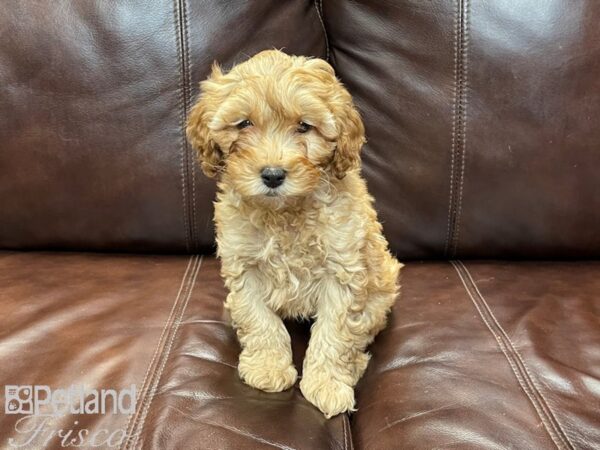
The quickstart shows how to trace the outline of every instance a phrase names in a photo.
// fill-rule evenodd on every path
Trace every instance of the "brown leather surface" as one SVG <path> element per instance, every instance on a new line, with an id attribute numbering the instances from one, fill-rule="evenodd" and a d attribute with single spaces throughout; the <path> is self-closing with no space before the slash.
<path id="1" fill-rule="evenodd" d="M 52 420 L 46 429 L 126 430 L 131 437 L 122 448 L 290 448 L 295 449 L 350 448 L 353 436 L 355 448 L 563 448 L 592 449 L 600 446 L 600 306 L 598 299 L 600 265 L 596 263 L 455 263 L 410 263 L 402 272 L 402 295 L 391 316 L 389 326 L 373 343 L 371 364 L 357 391 L 358 411 L 352 418 L 352 431 L 345 415 L 328 421 L 302 397 L 298 389 L 269 395 L 241 383 L 235 369 L 239 347 L 221 305 L 226 292 L 218 273 L 218 262 L 212 258 L 184 257 L 0 252 L 0 306 L 3 312 L 0 325 L 0 384 L 45 384 L 55 388 L 78 384 L 96 388 L 123 388 L 135 383 L 138 389 L 138 407 L 135 415 L 72 415 Z M 298 368 L 307 342 L 307 326 L 290 324 Z M 13 430 L 19 415 L 0 415 L 0 435 L 4 446 L 9 438 L 24 439 Z M 45 445 L 36 444 L 29 448 L 60 448 L 60 440 L 53 438 Z"/>
<path id="2" fill-rule="evenodd" d="M 468 0 L 413 0 L 390 2 L 332 0 L 322 3 L 332 59 L 339 76 L 347 84 L 365 118 L 368 142 L 364 155 L 364 169 L 391 244 L 401 258 L 460 257 L 486 257 L 551 258 L 597 257 L 600 253 L 600 184 L 598 180 L 600 133 L 596 118 L 600 115 L 600 3 L 594 0 L 476 2 Z"/>
<path id="3" fill-rule="evenodd" d="M 214 58 L 228 67 L 263 48 L 277 47 L 293 53 L 330 57 L 339 75 L 348 86 L 364 116 L 369 142 L 364 153 L 364 170 L 392 246 L 401 259 L 448 257 L 587 258 L 600 254 L 600 189 L 596 173 L 600 163 L 600 130 L 593 119 L 600 114 L 600 4 L 593 0 L 549 1 L 534 7 L 528 2 L 417 1 L 387 2 L 362 1 L 226 2 L 208 0 L 108 3 L 7 1 L 0 17 L 0 206 L 0 248 L 46 248 L 177 252 L 196 251 L 210 252 L 213 239 L 211 220 L 214 183 L 200 175 L 182 130 L 187 111 L 197 93 L 197 82 L 205 78 Z"/>
<path id="4" fill-rule="evenodd" d="M 215 183 L 200 175 L 184 134 L 186 114 L 214 58 L 227 68 L 262 49 L 276 47 L 292 53 L 328 57 L 362 110 L 369 141 L 364 152 L 364 171 L 390 243 L 401 259 L 472 257 L 515 258 L 591 258 L 600 256 L 600 126 L 600 2 L 589 0 L 475 2 L 470 0 L 339 1 L 268 1 L 260 2 L 201 0 L 94 2 L 6 0 L 0 15 L 0 248 L 98 250 L 178 253 L 212 252 L 212 203 Z M 239 347 L 221 307 L 225 293 L 215 259 L 192 256 L 146 256 L 70 253 L 0 252 L 0 384 L 67 386 L 80 383 L 92 388 L 138 387 L 138 408 L 133 415 L 71 415 L 49 419 L 43 434 L 24 448 L 61 448 L 58 429 L 125 431 L 130 437 L 121 448 L 227 449 L 260 448 L 313 449 L 470 448 L 600 449 L 600 265 L 596 262 L 525 262 L 409 263 L 402 272 L 403 292 L 387 327 L 372 346 L 373 359 L 357 390 L 358 413 L 327 420 L 295 390 L 270 395 L 245 386 L 234 371 Z M 0 447 L 25 438 L 15 431 L 16 415 L 1 414 Z M 306 324 L 290 324 L 299 369 L 308 336 Z"/>
<path id="5" fill-rule="evenodd" d="M 373 357 L 365 376 L 359 385 L 357 397 L 359 409 L 351 421 L 356 448 L 380 449 L 401 448 L 484 448 L 488 449 L 527 448 L 595 449 L 600 446 L 600 314 L 600 265 L 596 263 L 547 263 L 458 262 L 453 265 L 449 263 L 408 264 L 402 271 L 402 297 L 395 307 L 388 327 L 376 340 L 372 348 Z"/>
<path id="6" fill-rule="evenodd" d="M 314 407 L 303 398 L 297 386 L 292 390 L 274 394 L 262 392 L 245 385 L 240 381 L 236 371 L 239 349 L 234 332 L 223 314 L 222 305 L 226 292 L 218 272 L 218 261 L 205 258 L 197 283 L 200 288 L 196 296 L 189 303 L 181 324 L 178 338 L 172 349 L 169 362 L 163 374 L 139 440 L 143 448 L 168 449 L 196 448 L 201 449 L 260 449 L 265 448 L 320 449 L 343 449 L 351 446 L 351 438 L 346 416 L 339 416 L 329 421 Z M 294 363 L 300 369 L 307 333 L 300 333 L 302 327 L 295 325 L 292 339 L 296 348 Z"/>
<path id="7" fill-rule="evenodd" d="M 235 335 L 223 313 L 222 304 L 225 293 L 215 260 L 181 256 L 126 256 L 79 254 L 1 252 L 0 257 L 0 369 L 1 403 L 5 403 L 4 385 L 47 385 L 54 389 L 80 385 L 96 389 L 121 389 L 136 385 L 138 391 L 137 412 L 131 416 L 122 414 L 72 415 L 49 419 L 44 430 L 23 448 L 61 448 L 61 439 L 48 433 L 74 429 L 73 439 L 81 429 L 91 430 L 83 448 L 92 448 L 91 435 L 104 429 L 111 433 L 124 429 L 131 438 L 120 448 L 235 449 L 249 448 L 342 449 L 351 448 L 351 435 L 346 415 L 328 420 L 302 397 L 298 388 L 278 394 L 264 393 L 242 384 L 235 369 L 239 349 Z M 15 422 L 23 416 L 2 413 L 0 417 L 0 446 L 7 448 L 11 437 L 17 445 L 26 443 L 33 433 L 16 433 Z M 295 360 L 300 363 L 307 338 L 306 327 L 295 325 L 291 327 L 295 348 Z M 105 432 L 97 437 L 101 449 L 107 437 Z M 113 443 L 118 443 L 121 436 L 116 434 Z M 35 418 L 37 426 L 44 419 Z"/>
<path id="8" fill-rule="evenodd" d="M 214 58 L 230 64 L 262 49 L 276 47 L 300 54 L 325 55 L 325 39 L 315 5 L 309 1 L 248 3 L 244 1 L 190 0 L 107 2 L 74 2 L 67 0 L 37 2 L 3 1 L 0 27 L 0 248 L 78 249 L 177 252 L 209 250 L 213 242 L 212 221 L 213 182 L 199 176 L 184 137 L 185 114 L 196 92 L 196 84 L 205 77 Z"/>
<path id="9" fill-rule="evenodd" d="M 4 384 L 47 385 L 56 389 L 85 384 L 91 388 L 127 388 L 134 382 L 141 391 L 144 375 L 159 345 L 159 339 L 177 295 L 190 257 L 147 257 L 44 253 L 2 253 L 0 255 L 0 308 L 2 312 L 0 331 L 0 383 L 2 387 L 2 404 L 4 405 Z M 82 428 L 105 428 L 111 431 L 125 428 L 128 417 L 121 415 L 83 415 L 52 420 L 52 429 L 72 427 L 75 420 L 79 420 Z M 1 446 L 6 446 L 10 437 L 23 444 L 29 435 L 18 435 L 13 428 L 18 416 L 3 414 L 0 418 Z M 40 435 L 28 448 L 42 447 L 43 439 Z M 48 448 L 60 448 L 60 441 L 49 442 Z"/>

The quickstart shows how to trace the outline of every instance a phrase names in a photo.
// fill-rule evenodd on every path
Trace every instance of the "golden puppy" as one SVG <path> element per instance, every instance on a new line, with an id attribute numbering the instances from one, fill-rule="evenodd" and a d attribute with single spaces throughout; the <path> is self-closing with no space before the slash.
<path id="1" fill-rule="evenodd" d="M 198 150 L 202 169 L 206 175 L 218 178 L 218 192 L 215 208 L 218 254 L 222 262 L 222 275 L 230 292 L 226 302 L 242 348 L 238 368 L 241 378 L 249 385 L 268 392 L 282 391 L 294 385 L 298 374 L 292 362 L 290 338 L 281 318 L 315 318 L 305 358 L 300 388 L 304 396 L 328 417 L 354 409 L 354 389 L 370 358 L 365 349 L 383 327 L 398 290 L 397 280 L 401 265 L 390 254 L 364 181 L 359 172 L 361 146 L 365 141 L 363 124 L 348 92 L 336 78 L 332 67 L 324 60 L 290 56 L 274 49 L 260 53 L 224 74 L 216 63 L 209 78 L 201 84 L 201 94 L 189 117 L 187 131 L 190 142 Z"/>

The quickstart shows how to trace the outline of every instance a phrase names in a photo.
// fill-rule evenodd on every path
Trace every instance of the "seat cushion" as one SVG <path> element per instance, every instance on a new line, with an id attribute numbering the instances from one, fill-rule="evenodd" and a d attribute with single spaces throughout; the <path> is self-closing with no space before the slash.
<path id="1" fill-rule="evenodd" d="M 0 260 L 0 385 L 47 386 L 53 390 L 83 385 L 89 389 L 125 389 L 135 385 L 137 401 L 135 411 L 130 414 L 112 411 L 102 414 L 69 414 L 53 417 L 6 413 L 0 416 L 0 446 L 21 445 L 25 448 L 60 448 L 71 439 L 83 448 L 99 448 L 220 449 L 264 448 L 301 449 L 344 449 L 352 446 L 347 416 L 341 416 L 328 420 L 302 397 L 297 388 L 277 394 L 268 394 L 246 386 L 238 377 L 236 367 L 239 350 L 235 334 L 223 312 L 222 303 L 226 293 L 218 274 L 218 263 L 214 259 L 197 257 L 1 252 Z M 290 325 L 296 361 L 301 361 L 307 338 L 306 327 Z M 16 395 L 24 408 L 29 403 L 21 388 Z M 5 407 L 16 394 L 5 391 Z"/>
<path id="2" fill-rule="evenodd" d="M 352 416 L 352 432 L 346 415 L 328 420 L 302 397 L 297 388 L 278 394 L 262 393 L 243 384 L 235 371 L 239 346 L 221 305 L 226 293 L 219 275 L 217 260 L 197 257 L 2 252 L 0 256 L 0 362 L 0 384 L 64 388 L 80 384 L 92 389 L 123 389 L 135 384 L 137 403 L 132 414 L 109 413 L 45 417 L 6 413 L 0 416 L 1 445 L 30 443 L 27 448 L 60 448 L 65 435 L 84 447 L 157 448 L 238 449 L 242 448 L 337 449 L 354 448 L 382 449 L 399 448 L 598 448 L 600 444 L 600 299 L 600 263 L 459 263 L 409 263 L 402 271 L 402 294 L 385 329 L 372 345 L 373 358 L 357 389 L 358 411 Z M 300 367 L 308 336 L 307 327 L 290 323 L 296 366 Z M 81 430 L 89 431 L 80 442 L 77 436 Z M 5 408 L 11 393 L 4 392 Z"/>
<path id="3" fill-rule="evenodd" d="M 600 262 L 516 263 L 490 262 L 407 264 L 402 274 L 402 294 L 394 309 L 388 328 L 381 333 L 372 347 L 373 358 L 357 390 L 359 410 L 352 418 L 354 442 L 357 448 L 380 449 L 403 448 L 484 448 L 488 449 L 527 448 L 596 449 L 600 447 Z"/>

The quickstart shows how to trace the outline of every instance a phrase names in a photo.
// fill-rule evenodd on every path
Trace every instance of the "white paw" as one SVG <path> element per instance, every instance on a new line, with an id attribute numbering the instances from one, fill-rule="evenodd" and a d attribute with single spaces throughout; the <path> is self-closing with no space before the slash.
<path id="1" fill-rule="evenodd" d="M 304 375 L 300 383 L 300 389 L 306 399 L 324 413 L 325 417 L 329 418 L 341 413 L 349 411 L 354 411 L 355 400 L 353 387 L 332 378 L 325 374 L 313 375 Z"/>
<path id="2" fill-rule="evenodd" d="M 288 389 L 293 386 L 297 378 L 297 372 L 290 360 L 290 356 L 269 352 L 261 352 L 251 353 L 244 350 L 240 355 L 238 370 L 240 376 L 245 383 L 255 388 L 268 392 L 279 392 Z"/>

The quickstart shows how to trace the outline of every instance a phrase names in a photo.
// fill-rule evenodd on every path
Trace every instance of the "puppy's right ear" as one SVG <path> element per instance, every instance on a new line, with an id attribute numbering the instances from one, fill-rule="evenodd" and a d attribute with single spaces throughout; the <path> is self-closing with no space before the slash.
<path id="1" fill-rule="evenodd" d="M 201 168 L 205 175 L 212 178 L 218 175 L 222 168 L 224 161 L 224 157 L 222 152 L 212 137 L 208 124 L 214 114 L 216 105 L 211 92 L 214 83 L 223 77 L 222 71 L 216 62 L 212 65 L 212 72 L 208 79 L 200 84 L 201 93 L 196 103 L 191 109 L 187 120 L 186 133 L 190 143 L 198 152 Z"/>

